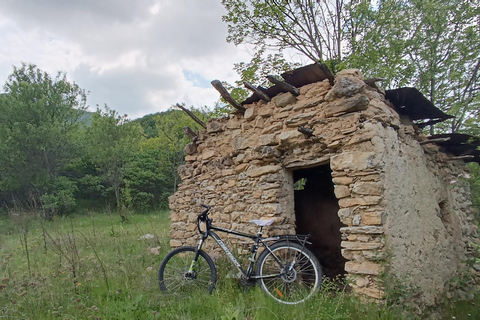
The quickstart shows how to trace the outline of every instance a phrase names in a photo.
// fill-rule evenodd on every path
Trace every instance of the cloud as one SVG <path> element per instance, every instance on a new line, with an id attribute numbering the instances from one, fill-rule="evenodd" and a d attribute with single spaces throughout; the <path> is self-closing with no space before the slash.
<path id="1" fill-rule="evenodd" d="M 226 25 L 220 20 L 224 10 L 218 0 L 135 0 L 101 0 L 66 1 L 58 0 L 28 1 L 5 0 L 0 2 L 0 35 L 2 39 L 0 50 L 0 79 L 6 79 L 12 70 L 12 65 L 18 66 L 21 62 L 34 63 L 41 69 L 53 74 L 59 71 L 67 72 L 69 78 L 91 93 L 88 99 L 90 106 L 106 104 L 122 114 L 127 113 L 132 119 L 146 114 L 165 110 L 179 101 L 196 106 L 213 106 L 219 95 L 208 83 L 215 78 L 232 82 L 238 77 L 232 69 L 235 62 L 250 60 L 245 50 L 226 43 Z"/>

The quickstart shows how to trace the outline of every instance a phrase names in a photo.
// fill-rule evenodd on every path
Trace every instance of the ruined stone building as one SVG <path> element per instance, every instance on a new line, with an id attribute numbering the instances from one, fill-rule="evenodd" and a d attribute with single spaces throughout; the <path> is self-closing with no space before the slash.
<path id="1" fill-rule="evenodd" d="M 439 297 L 449 290 L 452 279 L 475 271 L 466 263 L 475 251 L 474 243 L 478 243 L 477 228 L 472 222 L 470 194 L 465 171 L 465 161 L 478 161 L 478 155 L 462 135 L 428 137 L 420 133 L 419 127 L 449 117 L 429 103 L 416 89 L 408 88 L 383 92 L 357 70 L 343 70 L 334 78 L 318 63 L 281 75 L 293 87 L 287 88 L 279 84 L 255 94 L 241 104 L 245 109 L 226 117 L 211 120 L 188 147 L 184 165 L 178 169 L 182 181 L 176 193 L 170 197 L 171 246 L 194 245 L 198 242 L 195 220 L 201 210 L 199 203 L 212 205 L 211 215 L 216 225 L 241 231 L 255 233 L 256 227 L 248 222 L 253 219 L 272 218 L 277 222 L 267 229 L 269 235 L 290 233 L 311 234 L 312 250 L 318 258 L 327 276 L 346 275 L 355 294 L 381 299 L 388 284 L 381 280 L 397 281 L 413 292 L 424 305 L 433 305 Z M 242 245 L 241 239 L 231 236 L 230 240 Z"/>

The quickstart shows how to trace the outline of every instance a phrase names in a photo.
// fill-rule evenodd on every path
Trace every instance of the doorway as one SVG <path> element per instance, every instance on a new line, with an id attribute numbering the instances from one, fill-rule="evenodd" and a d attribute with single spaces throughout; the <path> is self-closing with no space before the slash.
<path id="1" fill-rule="evenodd" d="M 309 241 L 313 243 L 308 248 L 315 254 L 323 268 L 324 274 L 330 278 L 334 278 L 345 274 L 345 264 L 346 260 L 341 253 L 341 237 L 340 228 L 344 226 L 340 221 L 338 214 L 339 206 L 334 193 L 334 185 L 332 180 L 330 164 L 310 168 L 294 170 L 293 173 L 296 225 L 296 234 L 311 234 Z"/>

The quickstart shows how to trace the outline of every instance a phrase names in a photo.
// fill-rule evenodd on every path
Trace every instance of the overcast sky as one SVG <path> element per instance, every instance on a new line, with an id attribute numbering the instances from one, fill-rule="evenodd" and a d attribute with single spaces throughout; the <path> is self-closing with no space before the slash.
<path id="1" fill-rule="evenodd" d="M 219 95 L 209 82 L 216 79 L 232 82 L 238 78 L 232 67 L 235 62 L 249 61 L 250 57 L 245 49 L 226 43 L 227 28 L 221 17 L 226 12 L 218 0 L 0 0 L 0 82 L 2 87 L 15 66 L 20 66 L 22 62 L 35 64 L 53 76 L 59 71 L 67 72 L 68 78 L 89 92 L 88 101 L 90 111 L 95 111 L 98 104 L 101 108 L 105 104 L 132 119 L 148 114 L 166 110 L 177 102 L 184 102 L 189 106 L 213 106 Z"/>

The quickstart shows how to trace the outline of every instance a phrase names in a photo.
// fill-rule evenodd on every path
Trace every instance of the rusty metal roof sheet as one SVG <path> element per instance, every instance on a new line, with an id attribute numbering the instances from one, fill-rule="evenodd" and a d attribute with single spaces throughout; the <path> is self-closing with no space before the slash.
<path id="1" fill-rule="evenodd" d="M 439 109 L 420 92 L 415 88 L 405 87 L 392 90 L 386 90 L 385 96 L 393 105 L 395 109 L 399 114 L 408 116 L 412 120 L 420 120 L 424 119 L 437 120 L 445 120 L 453 117 L 446 114 Z"/>
<path id="2" fill-rule="evenodd" d="M 334 77 L 326 66 L 317 62 L 313 64 L 298 68 L 294 70 L 283 73 L 281 76 L 286 82 L 298 88 L 307 84 L 314 83 L 328 79 L 333 86 L 333 81 Z M 276 96 L 281 93 L 287 92 L 286 90 L 276 85 L 268 88 L 259 87 L 258 89 L 265 93 L 271 98 Z M 254 94 L 241 103 L 243 105 L 250 104 L 261 100 L 260 96 L 254 93 Z"/>
<path id="3" fill-rule="evenodd" d="M 457 157 L 467 156 L 471 156 L 473 158 L 465 160 L 467 162 L 476 162 L 480 164 L 480 151 L 476 149 L 480 146 L 480 139 L 467 134 L 453 133 L 448 134 L 439 134 L 428 137 L 428 139 L 433 140 L 445 140 L 436 143 L 444 152 L 448 152 Z"/>

